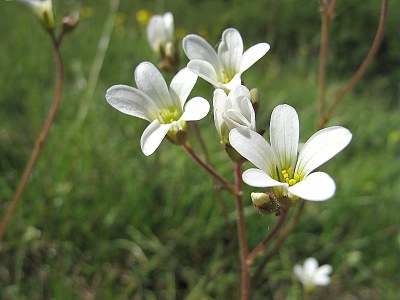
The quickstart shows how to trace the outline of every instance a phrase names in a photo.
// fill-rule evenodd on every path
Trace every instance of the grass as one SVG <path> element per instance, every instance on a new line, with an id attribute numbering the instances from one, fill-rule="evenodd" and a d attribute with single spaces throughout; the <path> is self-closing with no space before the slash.
<path id="1" fill-rule="evenodd" d="M 182 149 L 164 141 L 155 154 L 147 158 L 140 151 L 139 138 L 147 123 L 114 111 L 104 100 L 105 90 L 113 84 L 122 83 L 133 85 L 133 68 L 143 60 L 157 61 L 145 41 L 144 30 L 134 20 L 135 12 L 144 6 L 153 11 L 161 7 L 145 1 L 121 2 L 117 20 L 99 77 L 88 80 L 107 15 L 108 1 L 88 1 L 84 9 L 90 6 L 76 31 L 66 37 L 62 49 L 65 65 L 65 92 L 58 115 L 5 238 L 0 245 L 0 299 L 218 299 L 237 298 L 239 265 L 235 232 L 225 222 L 210 179 L 185 155 Z M 332 285 L 317 290 L 316 299 L 395 299 L 398 292 L 399 202 L 400 185 L 398 160 L 400 140 L 399 111 L 388 74 L 368 73 L 369 79 L 348 95 L 329 123 L 349 127 L 354 138 L 347 150 L 321 168 L 335 178 L 338 189 L 334 198 L 328 202 L 308 204 L 297 226 L 278 255 L 267 267 L 260 282 L 254 283 L 254 299 L 301 299 L 301 290 L 292 273 L 293 265 L 310 256 L 334 266 Z M 16 4 L 2 2 L 0 65 L 0 175 L 0 212 L 5 211 L 50 104 L 53 94 L 53 63 L 49 41 L 28 10 Z M 278 104 L 286 102 L 298 109 L 301 125 L 301 138 L 304 142 L 315 130 L 316 66 L 315 49 L 301 48 L 283 62 L 273 50 L 243 76 L 249 87 L 258 87 L 263 98 L 257 118 L 257 128 L 267 128 L 271 111 Z M 176 12 L 175 23 L 194 33 L 204 21 L 211 41 L 216 42 L 222 28 L 236 25 L 230 17 L 238 14 L 236 8 L 224 10 L 221 19 L 217 12 L 225 7 L 223 1 L 204 1 L 195 11 L 190 2 L 179 1 L 164 8 Z M 276 217 L 262 217 L 252 208 L 249 197 L 250 187 L 245 187 L 245 198 L 249 245 L 253 248 L 277 222 Z M 232 179 L 232 168 L 219 144 L 211 114 L 198 123 L 207 141 L 213 163 L 220 172 Z M 347 78 L 329 77 L 328 100 L 339 91 Z M 209 98 L 213 89 L 200 80 L 193 93 Z M 223 193 L 231 224 L 235 219 L 233 199 Z M 246 47 L 259 40 L 255 29 L 250 37 L 244 36 Z M 70 1 L 63 1 L 57 4 L 58 13 L 71 9 Z M 204 20 L 208 5 L 213 5 L 209 20 Z M 180 17 L 185 10 L 193 19 Z M 340 57 L 341 66 L 346 58 Z"/>

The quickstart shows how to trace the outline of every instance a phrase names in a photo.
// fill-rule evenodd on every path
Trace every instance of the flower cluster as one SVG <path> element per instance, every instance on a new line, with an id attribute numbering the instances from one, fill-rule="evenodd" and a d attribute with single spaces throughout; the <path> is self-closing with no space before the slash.
<path id="1" fill-rule="evenodd" d="M 352 135 L 346 128 L 335 126 L 323 129 L 314 134 L 299 151 L 299 121 L 297 113 L 294 108 L 286 104 L 277 106 L 272 113 L 270 127 L 270 144 L 256 130 L 256 119 L 250 91 L 243 83 L 241 77 L 244 72 L 267 53 L 271 47 L 266 43 L 259 43 L 244 51 L 242 36 L 235 28 L 228 28 L 223 33 L 217 51 L 203 38 L 194 34 L 187 35 L 182 42 L 183 50 L 189 60 L 187 67 L 176 74 L 168 88 L 161 74 L 154 65 L 148 62 L 140 63 L 135 70 L 136 88 L 123 85 L 112 86 L 106 93 L 108 103 L 123 113 L 144 119 L 150 122 L 141 139 L 141 147 L 144 154 L 149 156 L 156 150 L 165 136 L 176 144 L 186 144 L 187 121 L 196 121 L 205 117 L 208 113 L 210 106 L 205 98 L 195 97 L 185 103 L 196 82 L 198 76 L 214 86 L 213 102 L 214 122 L 222 144 L 227 148 L 233 149 L 241 159 L 245 158 L 256 166 L 244 172 L 242 176 L 244 182 L 253 187 L 271 188 L 269 193 L 252 193 L 254 206 L 271 206 L 270 211 L 278 214 L 281 206 L 291 204 L 299 198 L 314 201 L 322 201 L 331 198 L 335 191 L 335 184 L 332 178 L 324 172 L 313 172 L 317 168 L 337 154 L 350 143 Z M 150 20 L 147 29 L 148 40 L 152 49 L 163 56 L 174 43 L 173 17 L 170 12 L 163 15 L 153 16 Z M 175 61 L 169 60 L 169 65 Z"/>

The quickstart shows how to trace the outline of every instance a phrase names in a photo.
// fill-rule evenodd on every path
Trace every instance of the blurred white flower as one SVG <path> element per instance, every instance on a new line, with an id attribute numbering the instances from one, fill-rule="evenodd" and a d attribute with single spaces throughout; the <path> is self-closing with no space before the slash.
<path id="1" fill-rule="evenodd" d="M 319 267 L 318 261 L 315 258 L 311 257 L 306 259 L 303 266 L 296 264 L 294 267 L 294 273 L 303 286 L 306 291 L 310 292 L 317 286 L 326 286 L 330 284 L 330 279 L 329 275 L 330 275 L 332 271 L 332 267 L 330 265 L 326 264 Z"/>
<path id="2" fill-rule="evenodd" d="M 52 0 L 16 0 L 16 1 L 26 5 L 31 8 L 38 18 L 39 20 L 45 28 L 50 30 L 54 29 L 55 22 L 54 20 L 54 16 L 52 6 Z"/>
<path id="3" fill-rule="evenodd" d="M 249 90 L 244 86 L 240 85 L 229 92 L 228 96 L 222 89 L 216 89 L 214 92 L 213 102 L 214 112 L 214 122 L 222 142 L 225 144 L 229 143 L 228 135 L 230 130 L 237 127 L 244 127 L 252 130 L 256 130 L 255 113 L 250 98 L 251 96 Z"/>
<path id="4" fill-rule="evenodd" d="M 221 88 L 225 90 L 231 90 L 235 87 L 241 84 L 241 74 L 267 53 L 270 47 L 267 43 L 260 43 L 250 48 L 243 53 L 243 42 L 240 34 L 236 29 L 230 28 L 224 31 L 222 35 L 222 39 L 218 47 L 218 54 L 214 49 L 205 39 L 197 35 L 191 34 L 186 36 L 183 40 L 183 49 L 186 55 L 190 60 L 187 67 L 194 72 L 200 77 L 212 84 L 216 88 Z"/>
<path id="5" fill-rule="evenodd" d="M 151 17 L 147 27 L 147 35 L 148 41 L 153 51 L 160 54 L 167 51 L 171 51 L 170 48 L 173 47 L 174 41 L 174 21 L 173 16 L 171 12 L 168 12 L 163 15 L 155 15 Z"/>
<path id="6" fill-rule="evenodd" d="M 271 146 L 260 134 L 245 128 L 237 128 L 232 130 L 229 135 L 229 141 L 233 148 L 257 167 L 245 171 L 242 176 L 244 182 L 251 186 L 258 187 L 272 187 L 277 196 L 287 196 L 293 199 L 301 198 L 305 200 L 318 201 L 326 200 L 332 197 L 335 191 L 335 183 L 329 175 L 323 172 L 311 172 L 333 157 L 347 146 L 351 140 L 352 136 L 349 130 L 340 126 L 335 126 L 323 129 L 315 133 L 304 145 L 298 154 L 299 128 L 299 121 L 297 113 L 294 108 L 286 104 L 277 106 L 272 113 L 270 124 L 270 132 Z"/>
<path id="7" fill-rule="evenodd" d="M 137 88 L 133 88 L 125 85 L 117 85 L 113 86 L 107 90 L 106 97 L 109 104 L 118 110 L 126 114 L 134 116 L 151 122 L 149 126 L 144 131 L 141 138 L 141 149 L 146 156 L 152 154 L 158 147 L 163 139 L 167 134 L 171 139 L 175 141 L 176 136 L 179 132 L 186 131 L 186 121 L 194 121 L 199 120 L 205 117 L 209 111 L 210 106 L 207 100 L 200 97 L 195 97 L 185 103 L 197 80 L 197 75 L 185 67 L 172 79 L 169 90 L 162 75 L 154 65 L 148 62 L 143 62 L 137 66 L 134 74 Z"/>

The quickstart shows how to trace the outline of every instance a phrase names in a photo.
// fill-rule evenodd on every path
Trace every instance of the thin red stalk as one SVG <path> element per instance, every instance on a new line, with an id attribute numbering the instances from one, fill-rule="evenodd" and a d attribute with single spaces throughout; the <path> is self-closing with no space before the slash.
<path id="1" fill-rule="evenodd" d="M 249 254 L 246 259 L 246 262 L 248 266 L 250 266 L 254 260 L 264 252 L 266 246 L 267 246 L 280 230 L 285 222 L 286 219 L 288 214 L 288 209 L 285 209 L 281 214 L 278 222 L 270 233 L 264 241 L 263 241 L 254 248 Z"/>
<path id="2" fill-rule="evenodd" d="M 46 139 L 48 135 L 50 127 L 53 121 L 55 116 L 62 97 L 63 81 L 63 68 L 59 45 L 55 38 L 51 33 L 53 44 L 53 49 L 57 71 L 56 93 L 53 100 L 48 116 L 36 141 L 29 160 L 25 168 L 22 176 L 15 192 L 14 196 L 11 201 L 8 208 L 7 212 L 2 221 L 0 225 L 0 241 L 2 239 L 15 211 L 25 187 L 29 176 L 32 170 L 36 163 L 41 150 L 42 146 Z"/>
<path id="3" fill-rule="evenodd" d="M 321 27 L 321 38 L 319 59 L 318 92 L 317 102 L 318 114 L 318 123 L 320 123 L 323 118 L 324 114 L 325 90 L 326 72 L 327 57 L 328 45 L 328 40 L 329 24 L 334 8 L 335 2 L 334 0 L 329 3 L 327 1 L 323 1 L 321 5 L 322 18 Z"/>
<path id="4" fill-rule="evenodd" d="M 241 167 L 240 163 L 235 162 L 234 166 L 235 184 L 235 200 L 237 216 L 237 227 L 239 247 L 240 252 L 241 268 L 241 295 L 240 299 L 245 300 L 249 299 L 251 290 L 250 276 L 249 272 L 249 268 L 246 262 L 246 260 L 248 253 L 245 225 L 242 196 L 242 188 Z"/>
<path id="5" fill-rule="evenodd" d="M 224 188 L 233 194 L 235 194 L 235 188 L 222 176 L 206 162 L 201 159 L 193 150 L 188 144 L 182 144 L 183 148 L 188 155 L 198 164 L 204 169 L 214 178 L 220 182 L 223 188 Z"/>
<path id="6" fill-rule="evenodd" d="M 372 61 L 378 50 L 383 37 L 384 29 L 387 17 L 388 0 L 382 0 L 381 7 L 381 12 L 380 19 L 377 31 L 373 42 L 371 48 L 358 69 L 349 81 L 335 99 L 325 115 L 323 119 L 321 119 L 320 128 L 324 126 L 331 116 L 338 105 L 342 100 L 345 95 L 354 87 L 364 74 Z"/>
<path id="7" fill-rule="evenodd" d="M 261 275 L 266 265 L 270 260 L 273 257 L 278 253 L 280 248 L 284 243 L 291 232 L 292 232 L 296 225 L 301 215 L 305 205 L 305 201 L 301 201 L 297 210 L 295 214 L 290 221 L 285 227 L 281 233 L 279 237 L 274 246 L 267 256 L 263 259 L 262 263 L 259 266 L 254 276 L 253 280 L 256 282 Z"/>

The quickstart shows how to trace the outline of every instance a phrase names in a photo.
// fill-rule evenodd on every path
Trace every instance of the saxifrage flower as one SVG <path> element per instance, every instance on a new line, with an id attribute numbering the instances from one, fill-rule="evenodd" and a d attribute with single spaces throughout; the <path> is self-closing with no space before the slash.
<path id="1" fill-rule="evenodd" d="M 300 265 L 296 264 L 293 269 L 294 273 L 301 283 L 306 291 L 310 292 L 317 286 L 325 286 L 330 284 L 330 279 L 329 275 L 331 274 L 332 270 L 332 266 L 327 264 L 319 266 L 318 262 L 315 258 L 311 257 L 304 260 L 304 265 Z"/>
<path id="2" fill-rule="evenodd" d="M 155 15 L 151 17 L 149 22 L 147 26 L 147 35 L 148 41 L 153 51 L 157 53 L 161 53 L 165 52 L 168 47 L 172 47 L 174 42 L 174 21 L 173 16 L 171 12 L 167 12 L 163 15 Z"/>
<path id="3" fill-rule="evenodd" d="M 183 69 L 172 79 L 169 90 L 162 75 L 154 65 L 148 62 L 143 62 L 136 67 L 134 75 L 137 87 L 135 88 L 125 85 L 117 85 L 113 86 L 107 90 L 106 97 L 109 104 L 123 113 L 147 120 L 150 124 L 143 133 L 141 139 L 141 149 L 146 156 L 152 154 L 158 147 L 167 134 L 174 142 L 178 132 L 186 131 L 186 121 L 195 121 L 204 118 L 209 112 L 210 106 L 207 100 L 201 97 L 195 97 L 186 102 L 187 99 L 197 80 L 197 75 L 186 68 Z"/>
<path id="4" fill-rule="evenodd" d="M 235 87 L 241 84 L 241 74 L 267 53 L 270 47 L 267 43 L 260 43 L 243 52 L 243 41 L 239 32 L 236 29 L 230 28 L 224 31 L 222 35 L 222 39 L 218 47 L 218 52 L 204 39 L 198 35 L 192 34 L 187 35 L 183 40 L 183 49 L 186 55 L 190 60 L 188 64 L 188 68 L 213 85 L 217 88 L 221 88 L 225 90 L 231 90 Z"/>
<path id="5" fill-rule="evenodd" d="M 292 199 L 300 198 L 313 201 L 322 201 L 331 198 L 334 194 L 336 186 L 332 178 L 324 172 L 311 172 L 333 157 L 348 145 L 351 140 L 352 136 L 349 130 L 340 126 L 335 126 L 323 129 L 315 133 L 304 145 L 298 154 L 299 132 L 299 121 L 297 113 L 294 108 L 286 104 L 277 106 L 272 113 L 270 124 L 270 132 L 271 146 L 259 133 L 243 128 L 237 128 L 230 131 L 229 139 L 233 148 L 257 167 L 245 171 L 242 176 L 243 180 L 250 186 L 259 187 L 272 187 L 276 196 L 286 196 Z"/>

